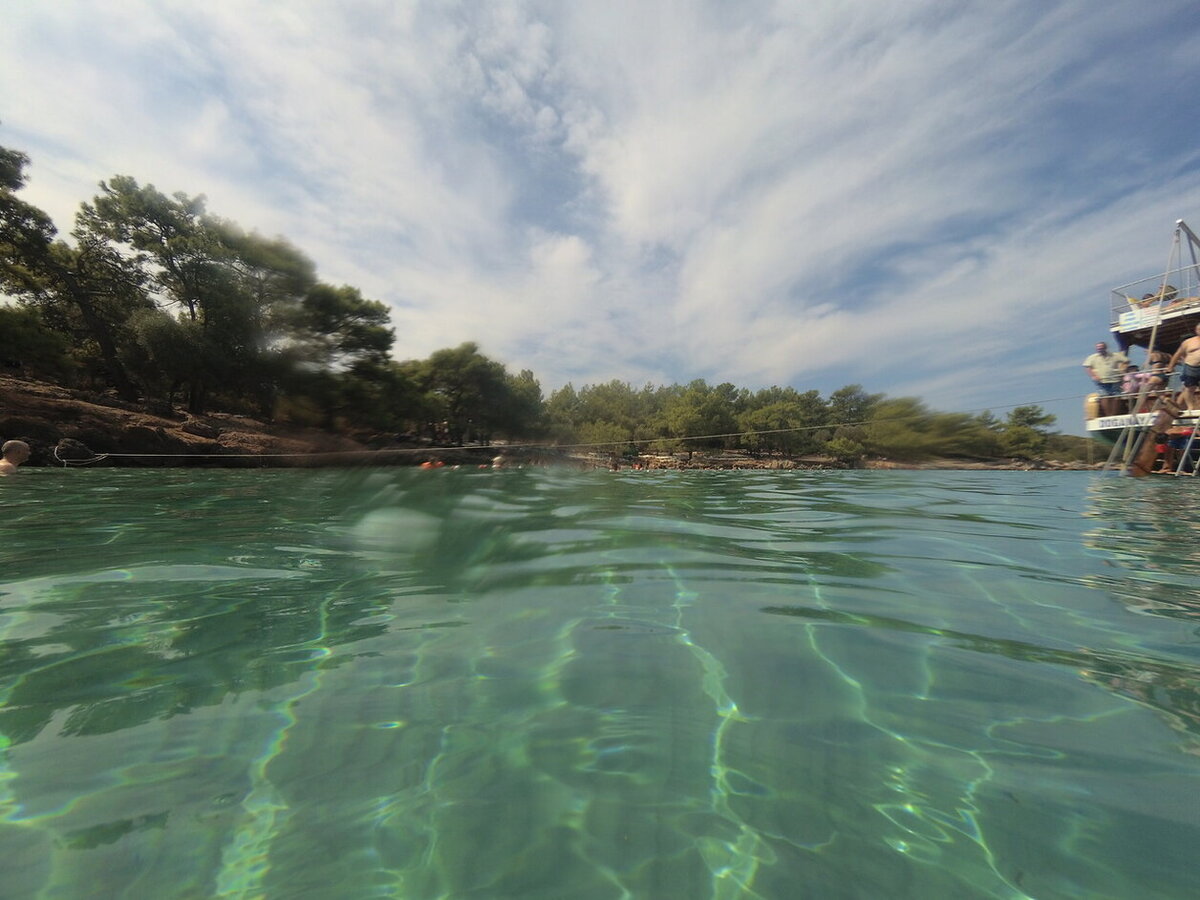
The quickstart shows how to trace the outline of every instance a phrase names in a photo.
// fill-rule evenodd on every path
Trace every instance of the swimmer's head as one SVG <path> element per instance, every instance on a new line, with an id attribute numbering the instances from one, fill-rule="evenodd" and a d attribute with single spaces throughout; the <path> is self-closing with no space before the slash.
<path id="1" fill-rule="evenodd" d="M 29 445 L 23 441 L 17 440 L 9 440 L 0 447 L 0 454 L 5 459 L 16 464 L 24 463 L 29 457 L 31 452 Z"/>

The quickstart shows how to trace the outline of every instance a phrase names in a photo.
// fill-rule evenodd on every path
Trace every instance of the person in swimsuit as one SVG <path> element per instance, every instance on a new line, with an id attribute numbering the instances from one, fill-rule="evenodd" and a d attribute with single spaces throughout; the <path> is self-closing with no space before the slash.
<path id="1" fill-rule="evenodd" d="M 1147 354 L 1147 362 L 1150 374 L 1153 380 L 1151 385 L 1152 389 L 1162 389 L 1166 387 L 1169 381 L 1171 373 L 1169 366 L 1170 355 L 1164 351 L 1155 349 Z"/>
<path id="2" fill-rule="evenodd" d="M 1181 380 L 1183 387 L 1182 393 L 1185 409 L 1197 409 L 1197 389 L 1200 385 L 1200 325 L 1196 325 L 1196 335 L 1183 341 L 1168 363 L 1168 368 L 1172 369 L 1182 361 Z"/>

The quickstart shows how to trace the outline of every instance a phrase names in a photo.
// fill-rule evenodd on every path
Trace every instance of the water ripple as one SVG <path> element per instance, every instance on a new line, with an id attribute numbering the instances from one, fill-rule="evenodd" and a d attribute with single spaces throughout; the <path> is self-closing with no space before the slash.
<path id="1" fill-rule="evenodd" d="M 4 486 L 7 518 L 0 555 L 0 844 L 8 896 L 654 898 L 1187 896 L 1200 821 L 1193 799 L 1200 785 L 1200 520 L 1188 481 L 1108 480 L 1081 473 L 757 472 L 603 473 L 453 471 L 39 471 Z"/>

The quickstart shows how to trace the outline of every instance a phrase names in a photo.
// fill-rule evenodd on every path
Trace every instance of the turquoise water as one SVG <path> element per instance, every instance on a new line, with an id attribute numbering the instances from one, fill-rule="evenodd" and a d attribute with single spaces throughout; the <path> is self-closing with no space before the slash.
<path id="1" fill-rule="evenodd" d="M 722 898 L 1195 897 L 1200 808 L 1200 481 L 1102 478 L 1089 473 L 883 472 L 229 471 L 27 470 L 0 483 L 5 515 L 0 548 L 0 888 L 3 898 Z"/>

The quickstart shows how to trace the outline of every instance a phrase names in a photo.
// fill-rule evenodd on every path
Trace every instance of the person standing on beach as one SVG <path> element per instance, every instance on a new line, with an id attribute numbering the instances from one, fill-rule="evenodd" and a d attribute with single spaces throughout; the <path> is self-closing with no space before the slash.
<path id="1" fill-rule="evenodd" d="M 1096 384 L 1100 394 L 1100 411 L 1102 416 L 1113 416 L 1121 413 L 1120 404 L 1121 384 L 1124 373 L 1129 364 L 1128 358 L 1121 352 L 1110 353 L 1106 343 L 1099 341 L 1096 345 L 1096 352 L 1088 356 L 1083 364 L 1089 375 Z"/>
<path id="2" fill-rule="evenodd" d="M 1171 358 L 1167 368 L 1171 371 L 1182 360 L 1181 380 L 1183 387 L 1182 393 L 1186 409 L 1197 409 L 1196 394 L 1196 389 L 1200 384 L 1200 325 L 1196 325 L 1196 335 L 1184 340 Z"/>
<path id="3" fill-rule="evenodd" d="M 0 454 L 2 458 L 0 462 L 0 476 L 6 476 L 14 473 L 20 465 L 28 459 L 31 451 L 27 443 L 19 440 L 9 440 L 0 447 Z"/>

